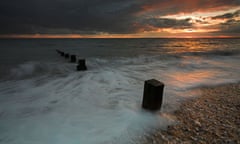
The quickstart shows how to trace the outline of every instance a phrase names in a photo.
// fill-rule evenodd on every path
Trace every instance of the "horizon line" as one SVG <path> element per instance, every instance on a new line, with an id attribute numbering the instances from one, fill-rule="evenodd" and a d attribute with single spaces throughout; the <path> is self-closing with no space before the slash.
<path id="1" fill-rule="evenodd" d="M 146 38 L 152 39 L 156 38 L 157 39 L 166 38 L 181 39 L 190 38 L 188 39 L 201 38 L 240 38 L 240 36 L 218 35 L 220 36 L 186 36 L 188 35 L 182 36 L 162 36 L 156 37 L 158 36 L 152 37 L 148 36 L 144 37 L 145 36 L 127 34 L 125 35 L 87 35 L 68 34 L 20 34 L 22 35 L 14 34 L 10 34 L 8 35 L 0 35 L 0 39 L 139 39 L 148 39 Z"/>

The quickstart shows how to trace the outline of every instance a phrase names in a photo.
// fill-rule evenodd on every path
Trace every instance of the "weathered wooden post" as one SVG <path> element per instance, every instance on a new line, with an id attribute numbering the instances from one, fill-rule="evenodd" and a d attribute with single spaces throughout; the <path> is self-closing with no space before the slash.
<path id="1" fill-rule="evenodd" d="M 87 70 L 86 64 L 85 63 L 85 59 L 79 59 L 77 67 L 77 71 L 82 71 Z"/>
<path id="2" fill-rule="evenodd" d="M 146 109 L 150 110 L 155 111 L 160 109 L 162 104 L 162 99 L 163 95 L 164 85 L 163 83 L 159 81 L 154 79 L 151 79 L 146 81 L 145 80 L 144 89 L 143 97 L 142 106 L 145 110 Z"/>
<path id="3" fill-rule="evenodd" d="M 61 56 L 64 56 L 65 55 L 64 52 L 61 52 Z"/>
<path id="4" fill-rule="evenodd" d="M 68 57 L 69 59 L 69 54 L 67 52 L 65 55 L 66 60 Z"/>
<path id="5" fill-rule="evenodd" d="M 70 59 L 71 57 L 70 62 L 74 63 L 75 61 L 76 63 L 77 58 L 76 60 L 76 55 L 71 55 Z"/>

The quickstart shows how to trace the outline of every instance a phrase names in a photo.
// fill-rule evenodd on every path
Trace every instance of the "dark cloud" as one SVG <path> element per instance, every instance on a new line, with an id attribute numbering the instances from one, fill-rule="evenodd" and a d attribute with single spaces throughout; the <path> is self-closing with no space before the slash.
<path id="1" fill-rule="evenodd" d="M 221 23 L 222 26 L 228 26 L 235 25 L 240 23 L 240 20 L 237 20 L 231 19 L 225 22 L 226 23 Z"/>
<path id="2" fill-rule="evenodd" d="M 230 20 L 226 21 L 228 22 L 223 23 L 219 26 L 221 26 L 221 32 L 226 33 L 235 33 L 239 35 L 240 31 L 240 20 L 236 20 L 232 19 Z"/>
<path id="3" fill-rule="evenodd" d="M 239 0 L 211 0 L 213 1 L 205 0 L 183 0 L 180 2 L 177 0 L 168 1 L 164 0 L 0 0 L 0 17 L 1 21 L 0 26 L 0 34 L 33 34 L 37 33 L 42 34 L 59 34 L 57 33 L 66 34 L 86 34 L 109 33 L 123 34 L 126 33 L 134 33 L 143 30 L 150 30 L 153 28 L 176 28 L 191 27 L 191 24 L 188 19 L 184 20 L 167 19 L 159 18 L 153 18 L 155 15 L 160 16 L 182 12 L 192 12 L 198 10 L 203 10 L 219 8 L 225 6 L 235 6 L 240 5 Z"/>
<path id="4" fill-rule="evenodd" d="M 225 19 L 226 21 L 227 22 L 223 22 L 217 25 L 220 29 L 219 33 L 232 34 L 239 35 L 240 31 L 240 10 L 238 10 L 232 13 L 224 13 L 226 14 L 216 16 L 211 18 L 212 19 L 216 20 L 217 19 Z"/>
<path id="5" fill-rule="evenodd" d="M 93 0 L 89 1 L 83 0 L 55 0 L 51 1 L 45 0 L 26 0 L 22 1 L 12 0 L 9 1 L 1 1 L 0 8 L 1 12 L 0 17 L 2 21 L 0 25 L 1 33 L 47 33 L 51 30 L 61 31 L 61 29 L 66 29 L 70 32 L 76 33 L 74 32 L 91 33 L 95 32 L 124 33 L 133 32 L 136 30 L 131 27 L 132 21 L 134 21 L 134 18 L 132 14 L 134 9 L 135 1 L 117 0 L 113 2 L 109 0 Z"/>
<path id="6" fill-rule="evenodd" d="M 188 13 L 196 12 L 206 12 L 219 10 L 228 9 L 231 7 L 236 7 L 240 5 L 240 1 L 238 0 L 180 0 L 182 1 L 176 0 L 148 0 L 147 2 L 146 0 L 143 6 L 144 12 L 149 12 L 147 13 L 155 15 L 154 14 L 158 15 L 160 13 L 165 15 L 166 14 Z"/>
<path id="7" fill-rule="evenodd" d="M 240 17 L 240 10 L 235 11 L 237 12 L 232 13 L 228 13 L 221 15 L 213 17 L 211 18 L 214 19 L 231 19 L 236 17 Z"/>
<path id="8" fill-rule="evenodd" d="M 150 28 L 154 29 L 152 30 L 159 28 L 170 28 L 177 29 L 188 28 L 192 27 L 192 23 L 190 23 L 191 18 L 180 20 L 175 19 L 161 18 L 146 18 L 148 19 L 143 19 L 140 23 L 144 26 L 142 27 L 148 28 L 146 27 Z"/>
<path id="9" fill-rule="evenodd" d="M 194 23 L 205 24 L 209 24 L 208 20 L 207 22 L 204 18 L 202 19 L 198 19 L 194 20 L 193 19 Z"/>

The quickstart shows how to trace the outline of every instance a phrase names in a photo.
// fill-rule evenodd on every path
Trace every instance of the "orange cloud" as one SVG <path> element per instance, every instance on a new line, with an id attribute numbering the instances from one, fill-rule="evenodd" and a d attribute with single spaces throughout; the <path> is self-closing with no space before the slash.
<path id="1" fill-rule="evenodd" d="M 157 1 L 155 0 L 149 0 L 148 3 L 144 4 L 142 7 L 142 9 L 141 14 L 147 12 L 160 11 L 161 13 L 170 14 L 184 13 L 199 12 L 212 12 L 217 11 L 226 10 L 234 8 L 239 7 L 239 1 L 233 0 L 227 0 L 229 1 L 223 0 L 179 0 L 164 1 L 162 0 Z"/>

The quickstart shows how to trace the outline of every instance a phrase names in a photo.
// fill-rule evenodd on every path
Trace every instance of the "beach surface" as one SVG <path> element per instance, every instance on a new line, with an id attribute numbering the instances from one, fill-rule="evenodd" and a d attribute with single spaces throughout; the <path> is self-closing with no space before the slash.
<path id="1" fill-rule="evenodd" d="M 0 144 L 111 144 L 133 144 L 142 143 L 149 139 L 149 143 L 188 141 L 192 142 L 190 136 L 195 139 L 195 129 L 199 128 L 196 133 L 213 137 L 204 130 L 207 124 L 214 127 L 212 112 L 224 113 L 219 110 L 209 111 L 208 104 L 214 105 L 211 99 L 212 95 L 204 94 L 210 97 L 206 98 L 207 102 L 203 101 L 186 109 L 180 111 L 185 119 L 181 121 L 174 112 L 184 103 L 201 97 L 202 92 L 212 90 L 199 90 L 204 86 L 213 86 L 240 82 L 240 68 L 239 64 L 240 54 L 240 41 L 233 39 L 197 39 L 174 39 L 170 38 L 158 39 L 141 39 L 1 39 L 0 44 L 1 51 L 0 72 Z M 150 79 L 157 79 L 165 84 L 162 110 L 152 113 L 141 108 L 144 82 Z M 76 71 L 76 63 L 69 63 L 70 59 L 65 58 L 56 53 L 56 49 L 71 55 L 75 55 L 86 60 L 87 71 L 81 72 Z M 180 127 L 167 133 L 167 127 L 185 122 L 186 123 L 182 129 L 187 128 L 192 131 L 181 131 Z M 223 96 L 231 95 L 234 90 L 231 86 L 225 89 Z M 205 115 L 210 115 L 210 120 L 205 121 Z M 202 117 L 197 118 L 198 112 L 203 112 Z M 194 121 L 202 126 L 196 127 Z M 232 109 L 226 109 L 227 114 Z M 229 114 L 231 119 L 235 118 Z M 208 130 L 214 134 L 215 131 Z M 232 98 L 235 102 L 237 98 Z M 200 141 L 200 137 L 196 141 Z"/>
<path id="2" fill-rule="evenodd" d="M 193 143 L 219 143 L 240 144 L 240 83 L 234 84 L 223 85 L 215 87 L 202 88 L 201 90 L 202 96 L 189 100 L 182 104 L 179 110 L 174 113 L 177 123 L 174 125 L 170 126 L 165 130 L 157 130 L 152 133 L 146 137 L 144 143 L 151 143 L 155 144 L 160 143 L 186 143 L 184 144 Z"/>

